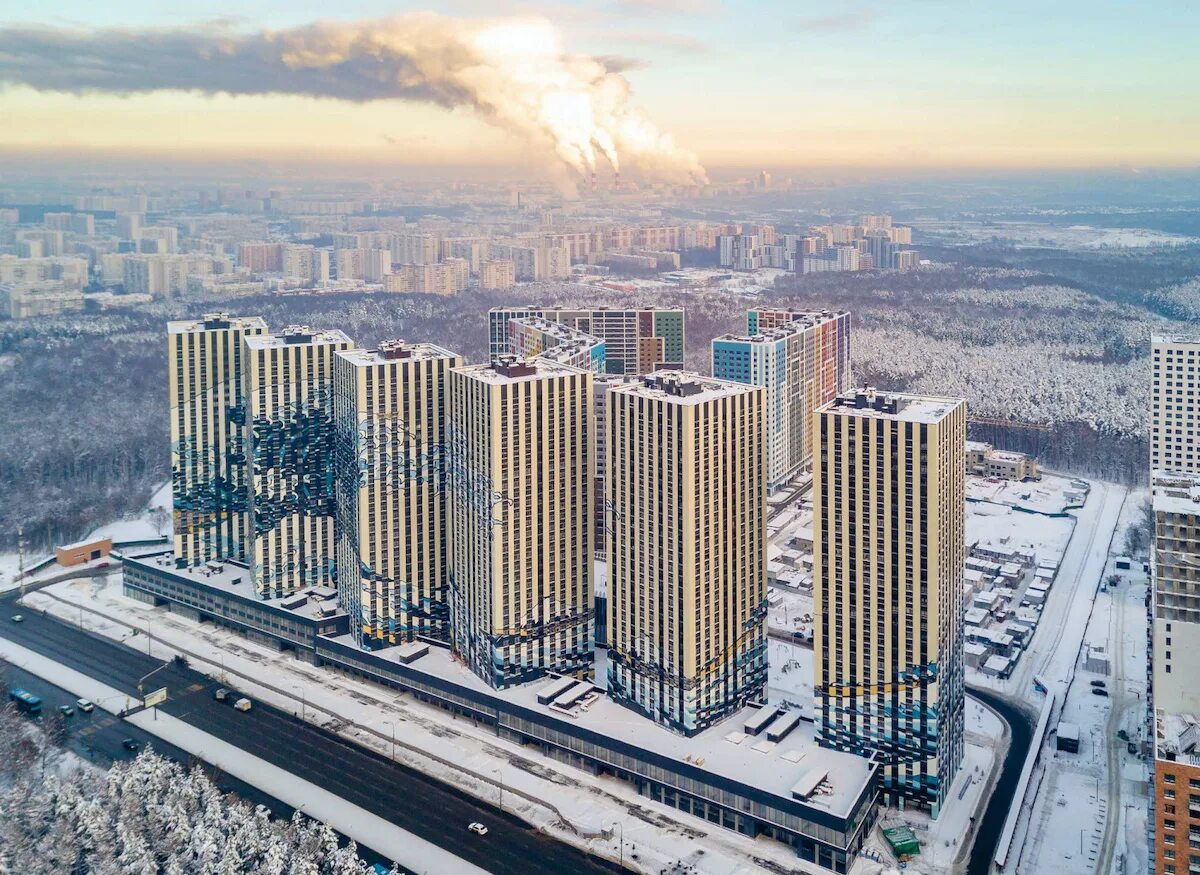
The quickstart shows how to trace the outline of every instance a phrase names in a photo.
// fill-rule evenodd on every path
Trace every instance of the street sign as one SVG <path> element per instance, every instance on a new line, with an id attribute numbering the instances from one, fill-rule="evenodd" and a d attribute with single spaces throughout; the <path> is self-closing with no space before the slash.
<path id="1" fill-rule="evenodd" d="M 148 708 L 156 706 L 166 701 L 168 689 L 164 687 L 146 694 L 144 701 L 144 707 Z"/>

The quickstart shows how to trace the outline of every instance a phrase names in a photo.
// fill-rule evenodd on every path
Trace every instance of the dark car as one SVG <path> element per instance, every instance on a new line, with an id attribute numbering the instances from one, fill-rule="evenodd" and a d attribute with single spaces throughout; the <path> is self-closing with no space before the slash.
<path id="1" fill-rule="evenodd" d="M 1108 697 L 1109 695 L 1108 691 L 1102 687 L 1093 687 L 1091 691 L 1093 695 Z"/>
<path id="2" fill-rule="evenodd" d="M 131 738 L 125 738 L 122 743 L 123 748 L 134 753 L 140 749 L 140 743 Z"/>
<path id="3" fill-rule="evenodd" d="M 1092 680 L 1089 684 L 1094 688 L 1102 688 L 1106 686 L 1105 681 L 1096 679 L 1098 680 Z"/>

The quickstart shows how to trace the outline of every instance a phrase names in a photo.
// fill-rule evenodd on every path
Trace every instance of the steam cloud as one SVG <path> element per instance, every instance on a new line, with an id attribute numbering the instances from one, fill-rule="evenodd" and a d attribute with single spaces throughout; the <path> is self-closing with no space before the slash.
<path id="1" fill-rule="evenodd" d="M 622 159 L 648 176 L 674 182 L 706 181 L 705 172 L 694 154 L 682 149 L 629 102 L 630 86 L 614 64 L 595 57 L 565 53 L 558 30 L 547 20 L 538 18 L 464 20 L 423 12 L 353 23 L 316 23 L 291 29 L 245 33 L 221 26 L 162 29 L 103 29 L 87 31 L 33 27 L 0 29 L 0 83 L 24 84 L 36 89 L 81 93 L 102 92 L 124 94 L 172 89 L 245 95 L 280 93 L 332 98 L 359 102 L 395 98 L 431 102 L 447 107 L 471 107 L 491 123 L 516 134 L 535 147 L 546 147 L 579 174 L 591 174 L 601 159 L 619 172 Z"/>

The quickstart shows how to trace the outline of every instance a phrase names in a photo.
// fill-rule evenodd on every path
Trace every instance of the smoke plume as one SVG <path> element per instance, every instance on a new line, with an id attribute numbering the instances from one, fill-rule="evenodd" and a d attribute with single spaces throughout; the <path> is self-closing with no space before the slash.
<path id="1" fill-rule="evenodd" d="M 703 181 L 707 178 L 695 155 L 677 147 L 670 134 L 662 132 L 630 100 L 630 86 L 615 64 L 596 57 L 566 53 L 556 27 L 543 18 L 461 20 L 423 11 L 384 19 L 347 23 L 321 22 L 289 29 L 246 33 L 222 25 L 161 29 L 119 29 L 79 30 L 33 27 L 0 29 L 0 83 L 22 84 L 41 90 L 127 94 L 171 89 L 240 95 L 295 94 L 360 102 L 393 98 L 431 102 L 447 107 L 471 107 L 486 120 L 553 154 L 580 174 L 591 174 L 602 160 L 618 172 L 623 161 L 650 177 L 672 181 Z"/>

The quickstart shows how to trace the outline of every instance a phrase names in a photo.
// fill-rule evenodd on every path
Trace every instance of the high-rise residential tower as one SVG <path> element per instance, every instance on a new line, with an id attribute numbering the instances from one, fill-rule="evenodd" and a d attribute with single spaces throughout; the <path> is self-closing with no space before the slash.
<path id="1" fill-rule="evenodd" d="M 248 502 L 243 426 L 245 418 L 242 363 L 243 338 L 265 333 L 268 327 L 260 317 L 234 317 L 214 312 L 196 320 L 171 321 L 168 325 L 168 372 L 172 466 L 174 553 L 178 564 L 191 567 L 215 559 L 245 560 L 245 532 Z"/>
<path id="2" fill-rule="evenodd" d="M 276 334 L 257 335 L 244 339 L 243 380 L 246 398 L 245 448 L 250 469 L 249 510 L 247 521 L 247 559 L 257 594 L 262 598 L 278 597 L 312 585 L 329 585 L 333 582 L 334 532 L 334 487 L 333 366 L 336 351 L 353 348 L 353 342 L 340 330 L 316 331 L 306 326 L 293 325 Z"/>
<path id="3" fill-rule="evenodd" d="M 768 450 L 768 483 L 770 491 L 775 491 L 811 463 L 813 450 L 811 429 L 812 411 L 850 388 L 850 315 L 845 312 L 788 312 L 767 327 L 760 311 L 750 310 L 747 315 L 748 334 L 744 336 L 726 335 L 712 340 L 712 371 L 716 378 L 765 387 L 766 391 L 766 435 Z"/>
<path id="4" fill-rule="evenodd" d="M 1200 430 L 1195 417 L 1200 401 L 1200 335 L 1155 335 L 1151 339 L 1150 471 L 1154 528 L 1151 556 L 1152 586 L 1150 715 L 1154 729 L 1153 772 L 1153 802 L 1150 813 L 1151 870 L 1158 873 L 1185 872 L 1195 868 L 1200 856 L 1194 849 L 1200 830 L 1200 728 L 1195 715 L 1200 712 L 1200 689 L 1195 680 L 1200 670 L 1200 509 Z"/>
<path id="5" fill-rule="evenodd" d="M 766 463 L 764 433 L 765 390 L 677 371 L 659 371 L 641 381 L 610 387 L 607 397 L 607 454 L 606 487 L 610 524 L 607 554 L 608 691 L 614 699 L 683 734 L 695 734 L 748 702 L 763 697 L 766 679 Z"/>
<path id="6" fill-rule="evenodd" d="M 513 353 L 511 319 L 534 317 L 561 323 L 605 342 L 605 371 L 611 374 L 648 373 L 657 369 L 682 367 L 685 347 L 684 310 L 655 308 L 631 309 L 603 307 L 589 309 L 543 308 L 532 306 L 521 308 L 500 307 L 489 310 L 489 350 L 492 357 Z"/>
<path id="7" fill-rule="evenodd" d="M 351 614 L 351 632 L 359 643 L 387 645 L 411 641 L 418 636 L 448 641 L 448 605 L 446 601 L 447 532 L 444 447 L 450 369 L 463 364 L 460 356 L 428 343 L 405 343 L 399 340 L 382 343 L 377 349 L 348 349 L 336 352 L 333 362 L 337 538 L 335 575 L 343 607 Z"/>
<path id="8" fill-rule="evenodd" d="M 506 355 L 489 364 L 464 366 L 451 370 L 448 445 L 449 579 L 453 646 L 474 672 L 497 689 L 529 681 L 551 671 L 586 677 L 592 671 L 593 631 L 592 481 L 594 469 L 592 442 L 592 375 L 589 371 L 538 358 L 529 361 Z"/>
<path id="9" fill-rule="evenodd" d="M 908 395 L 886 395 L 867 389 L 839 397 L 816 413 L 818 445 L 814 462 L 814 680 L 818 739 L 823 746 L 876 756 L 883 767 L 883 793 L 890 802 L 930 808 L 936 818 L 963 757 L 964 678 L 963 673 L 962 576 L 964 553 L 966 403 L 962 400 Z"/>
<path id="10" fill-rule="evenodd" d="M 1151 339 L 1151 411 L 1150 434 L 1151 450 L 1150 471 L 1200 472 L 1200 419 L 1196 415 L 1195 403 L 1200 402 L 1200 336 L 1180 336 L 1155 334 Z"/>

